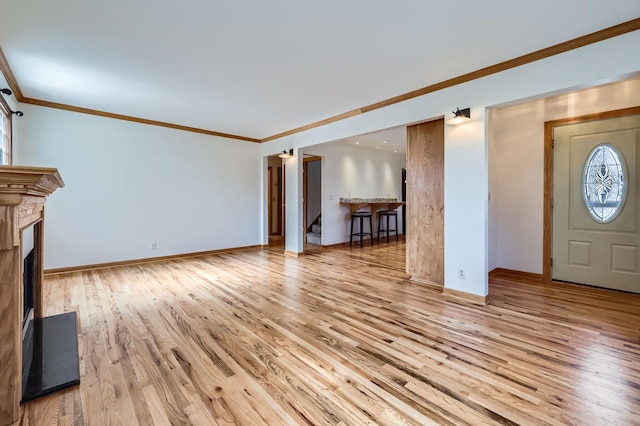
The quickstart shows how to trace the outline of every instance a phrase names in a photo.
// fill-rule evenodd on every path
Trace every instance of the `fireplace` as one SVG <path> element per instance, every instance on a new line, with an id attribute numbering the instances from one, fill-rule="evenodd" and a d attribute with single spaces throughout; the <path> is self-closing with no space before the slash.
<path id="1" fill-rule="evenodd" d="M 36 318 L 34 314 L 36 289 L 38 288 L 38 264 L 35 235 L 41 224 L 37 223 L 22 230 L 22 251 L 23 255 L 22 282 L 23 286 L 22 333 L 22 392 L 21 401 L 26 402 L 79 383 L 78 354 L 76 332 L 76 316 L 74 312 L 47 317 Z"/>
<path id="2" fill-rule="evenodd" d="M 27 399 L 31 383 L 49 383 L 48 371 L 57 371 L 46 364 L 47 360 L 60 355 L 60 345 L 76 349 L 75 357 L 65 356 L 76 366 L 64 371 L 65 376 L 70 370 L 78 379 L 76 323 L 75 312 L 43 318 L 42 294 L 44 241 L 44 206 L 46 197 L 64 184 L 56 169 L 16 166 L 0 166 L 0 364 L 3 370 L 0 376 L 0 426 L 11 424 L 18 420 L 20 412 L 20 402 Z M 44 389 L 48 392 L 56 391 L 55 387 Z M 35 392 L 35 397 L 42 394 Z"/>

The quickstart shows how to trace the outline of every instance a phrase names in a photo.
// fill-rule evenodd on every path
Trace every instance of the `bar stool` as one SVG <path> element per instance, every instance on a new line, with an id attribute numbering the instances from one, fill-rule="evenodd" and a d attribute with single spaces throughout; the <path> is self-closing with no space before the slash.
<path id="1" fill-rule="evenodd" d="M 365 211 L 358 211 L 351 213 L 351 226 L 350 243 L 350 247 L 352 244 L 353 236 L 360 236 L 360 246 L 363 247 L 363 236 L 367 236 L 367 235 L 371 237 L 371 244 L 373 247 L 373 238 L 372 213 Z M 369 219 L 369 228 L 370 232 L 363 232 L 364 221 L 365 217 Z M 354 222 L 359 219 L 359 232 L 354 233 Z"/>
<path id="2" fill-rule="evenodd" d="M 389 241 L 389 233 L 395 233 L 396 237 L 396 241 L 398 241 L 398 237 L 397 226 L 398 222 L 396 210 L 379 210 L 378 213 L 378 220 L 377 235 L 378 243 L 380 240 L 380 232 L 386 232 L 386 236 L 387 244 Z M 381 223 L 386 217 L 386 225 L 385 229 L 381 229 Z M 394 219 L 394 228 L 390 228 L 390 221 L 389 221 L 392 216 Z"/>

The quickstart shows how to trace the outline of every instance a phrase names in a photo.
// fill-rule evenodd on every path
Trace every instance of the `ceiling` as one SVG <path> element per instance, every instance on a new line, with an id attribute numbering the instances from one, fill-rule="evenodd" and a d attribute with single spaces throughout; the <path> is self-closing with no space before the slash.
<path id="1" fill-rule="evenodd" d="M 442 2 L 415 0 L 391 2 L 385 0 L 302 2 L 295 0 L 242 0 L 225 2 L 217 0 L 193 0 L 189 2 L 128 0 L 92 1 L 68 0 L 0 0 L 0 44 L 24 97 L 248 137 L 262 139 L 315 122 L 640 17 L 639 0 L 544 0 L 520 2 L 501 0 Z"/>
<path id="2" fill-rule="evenodd" d="M 389 153 L 406 153 L 407 131 L 405 126 L 401 126 L 348 138 L 340 140 L 342 144 L 354 146 L 365 149 L 369 149 Z"/>

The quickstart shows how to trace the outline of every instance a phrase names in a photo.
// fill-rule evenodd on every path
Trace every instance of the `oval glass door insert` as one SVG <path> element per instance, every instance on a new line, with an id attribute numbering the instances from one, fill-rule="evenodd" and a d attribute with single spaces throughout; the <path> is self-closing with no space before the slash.
<path id="1" fill-rule="evenodd" d="M 622 154 L 612 145 L 605 143 L 596 146 L 588 156 L 584 166 L 583 181 L 584 190 L 583 195 L 587 209 L 594 220 L 600 223 L 608 223 L 615 219 L 619 213 L 623 205 L 626 193 L 626 168 L 623 162 Z"/>

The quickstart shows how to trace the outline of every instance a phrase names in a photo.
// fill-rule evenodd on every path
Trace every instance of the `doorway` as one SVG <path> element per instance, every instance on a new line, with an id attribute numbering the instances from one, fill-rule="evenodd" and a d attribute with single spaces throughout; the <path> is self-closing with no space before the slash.
<path id="1" fill-rule="evenodd" d="M 552 187 L 545 191 L 545 198 L 550 200 L 550 208 L 545 209 L 545 258 L 549 261 L 544 280 L 566 281 L 631 292 L 640 293 L 640 170 L 640 108 L 634 108 L 565 120 L 545 123 L 546 139 L 545 157 L 549 156 L 552 164 L 547 163 L 545 181 Z"/>
<path id="2" fill-rule="evenodd" d="M 322 169 L 321 157 L 317 156 L 304 157 L 303 164 L 303 226 L 305 230 L 304 237 L 304 242 L 311 244 L 322 245 L 322 239 L 321 195 Z"/>
<path id="3" fill-rule="evenodd" d="M 283 245 L 284 241 L 285 219 L 284 215 L 285 207 L 285 187 L 284 183 L 285 171 L 282 159 L 275 155 L 268 157 L 267 178 L 268 185 L 267 190 L 268 203 L 267 208 L 268 216 L 267 214 L 268 229 L 269 245 Z"/>

